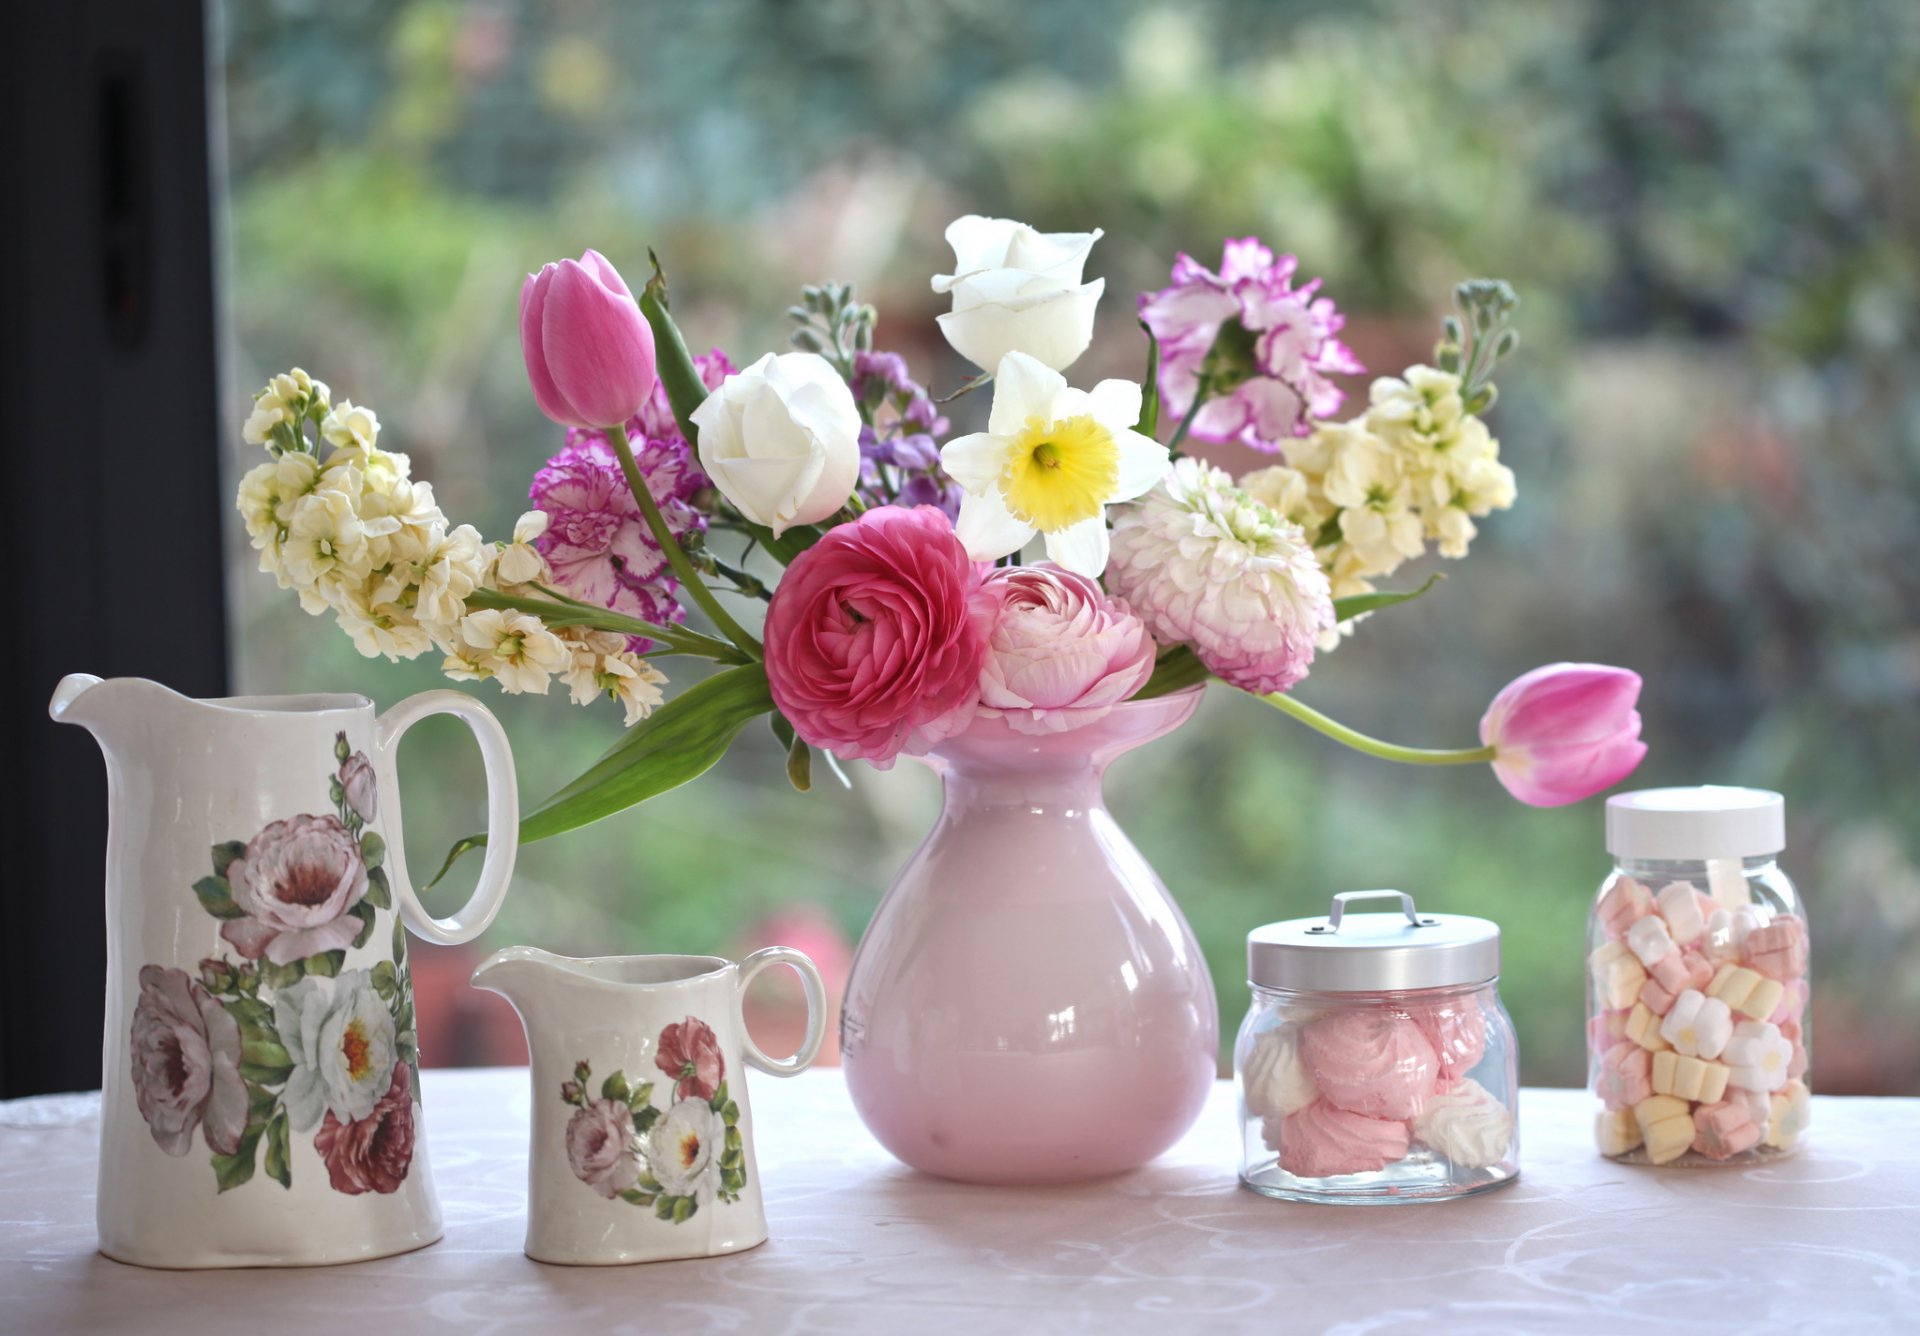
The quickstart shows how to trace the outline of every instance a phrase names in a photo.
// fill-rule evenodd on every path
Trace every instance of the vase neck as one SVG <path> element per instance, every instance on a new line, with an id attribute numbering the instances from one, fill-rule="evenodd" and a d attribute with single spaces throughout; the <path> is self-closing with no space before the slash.
<path id="1" fill-rule="evenodd" d="M 945 804 L 949 811 L 1017 807 L 1048 814 L 1064 811 L 1088 811 L 1104 807 L 1102 783 L 1106 763 L 1083 754 L 1071 757 L 1023 758 L 1000 763 L 973 756 L 960 761 L 944 757 L 938 767 L 942 780 Z"/>

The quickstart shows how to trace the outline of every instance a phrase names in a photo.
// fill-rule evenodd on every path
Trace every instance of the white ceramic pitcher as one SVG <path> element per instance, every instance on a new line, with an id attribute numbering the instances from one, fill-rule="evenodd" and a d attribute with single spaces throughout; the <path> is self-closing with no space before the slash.
<path id="1" fill-rule="evenodd" d="M 97 1218 L 101 1252 L 124 1262 L 174 1268 L 325 1264 L 400 1253 L 439 1239 L 442 1226 L 422 1137 L 416 1029 L 404 927 L 445 945 L 470 941 L 492 921 L 509 883 L 517 845 L 518 805 L 511 751 L 501 727 L 481 704 L 455 691 L 422 692 L 376 718 L 370 701 L 349 695 L 191 700 L 151 681 L 72 675 L 60 682 L 49 707 L 52 718 L 88 727 L 106 753 L 110 809 L 106 874 L 108 966 Z M 443 712 L 462 718 L 477 737 L 488 781 L 488 846 L 476 892 L 453 918 L 432 919 L 420 905 L 406 873 L 394 759 L 400 736 L 418 719 Z"/>
<path id="2" fill-rule="evenodd" d="M 768 947 L 738 963 L 710 956 L 639 956 L 574 959 L 519 945 L 495 953 L 472 975 L 475 986 L 506 996 L 523 1020 L 533 1063 L 527 1254 L 536 1260 L 572 1264 L 616 1264 L 718 1255 L 754 1247 L 768 1236 L 753 1138 L 753 1120 L 743 1065 L 777 1076 L 793 1076 L 811 1064 L 823 1039 L 826 1010 L 824 985 L 810 958 L 788 947 Z M 788 1059 L 769 1059 L 748 1036 L 740 1005 L 747 987 L 760 970 L 779 963 L 795 968 L 804 983 L 809 1017 L 800 1051 Z"/>

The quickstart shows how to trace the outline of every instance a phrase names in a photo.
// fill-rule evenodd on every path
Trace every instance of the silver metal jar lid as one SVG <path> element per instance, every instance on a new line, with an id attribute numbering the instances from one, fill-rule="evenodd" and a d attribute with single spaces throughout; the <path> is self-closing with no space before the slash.
<path id="1" fill-rule="evenodd" d="M 1334 896 L 1327 917 L 1287 920 L 1259 927 L 1247 935 L 1249 982 L 1255 986 L 1282 990 L 1342 992 L 1392 991 L 1482 983 L 1498 977 L 1500 963 L 1499 926 L 1488 920 L 1468 916 L 1419 913 L 1412 895 L 1393 890 L 1347 891 Z M 1346 914 L 1350 901 L 1397 897 L 1402 912 Z"/>

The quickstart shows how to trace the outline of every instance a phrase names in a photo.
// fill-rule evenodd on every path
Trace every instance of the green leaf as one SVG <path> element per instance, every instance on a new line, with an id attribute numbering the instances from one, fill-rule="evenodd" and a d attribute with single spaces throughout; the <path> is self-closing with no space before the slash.
<path id="1" fill-rule="evenodd" d="M 203 908 L 214 917 L 226 920 L 246 917 L 246 912 L 233 901 L 228 881 L 221 874 L 202 878 L 194 883 L 193 888 Z"/>
<path id="2" fill-rule="evenodd" d="M 637 1114 L 641 1110 L 650 1107 L 654 1086 L 653 1082 L 644 1082 L 631 1091 L 627 1098 L 631 1110 Z"/>
<path id="3" fill-rule="evenodd" d="M 288 1123 L 286 1111 L 282 1108 L 276 1112 L 266 1126 L 265 1135 L 266 1144 L 265 1171 L 269 1177 L 280 1183 L 282 1187 L 290 1189 L 291 1184 L 289 1160 Z"/>
<path id="4" fill-rule="evenodd" d="M 727 1083 L 723 1080 L 717 1086 L 709 1101 L 710 1109 L 718 1114 L 723 1109 L 728 1099 Z"/>
<path id="5" fill-rule="evenodd" d="M 636 1188 L 631 1188 L 618 1193 L 621 1199 L 635 1205 L 642 1206 L 652 1205 L 655 1201 L 656 1194 L 649 1192 L 643 1192 Z"/>
<path id="6" fill-rule="evenodd" d="M 618 1102 L 627 1102 L 630 1093 L 630 1089 L 623 1073 L 616 1071 L 604 1079 L 601 1088 L 602 1099 Z"/>
<path id="7" fill-rule="evenodd" d="M 789 565 L 795 559 L 824 537 L 825 530 L 815 525 L 799 525 L 788 528 L 777 539 L 768 527 L 748 522 L 738 522 L 737 527 L 749 535 L 760 546 L 784 566 Z"/>
<path id="8" fill-rule="evenodd" d="M 344 947 L 331 950 L 305 958 L 305 971 L 310 976 L 329 978 L 336 977 L 343 966 L 346 953 Z"/>
<path id="9" fill-rule="evenodd" d="M 1174 693 L 1205 682 L 1211 674 L 1189 646 L 1181 644 L 1161 654 L 1147 683 L 1138 691 L 1133 699 L 1149 699 Z"/>
<path id="10" fill-rule="evenodd" d="M 655 1202 L 655 1211 L 656 1217 L 664 1221 L 673 1221 L 675 1204 L 679 1199 L 669 1196 L 659 1196 Z"/>
<path id="11" fill-rule="evenodd" d="M 215 875 L 224 879 L 232 862 L 244 855 L 247 844 L 242 841 L 229 841 L 212 845 L 212 864 Z"/>
<path id="12" fill-rule="evenodd" d="M 376 909 L 390 909 L 392 905 L 389 881 L 383 868 L 375 867 L 369 870 L 367 892 L 360 903 Z"/>
<path id="13" fill-rule="evenodd" d="M 661 1117 L 660 1109 L 649 1106 L 636 1110 L 633 1114 L 633 1119 L 636 1132 L 647 1132 Z"/>
<path id="14" fill-rule="evenodd" d="M 415 1027 L 415 1014 L 411 997 L 404 997 L 394 1013 L 395 1029 L 400 1032 L 412 1031 Z"/>
<path id="15" fill-rule="evenodd" d="M 392 961 L 383 960 L 374 965 L 371 971 L 371 985 L 379 996 L 390 1004 L 397 998 L 401 990 L 397 971 Z"/>
<path id="16" fill-rule="evenodd" d="M 407 940 L 403 919 L 399 916 L 396 916 L 393 923 L 391 943 L 391 954 L 396 967 L 405 965 Z"/>
<path id="17" fill-rule="evenodd" d="M 697 778 L 717 762 L 749 720 L 770 710 L 773 704 L 763 664 L 754 664 L 718 672 L 670 700 L 627 731 L 607 755 L 520 822 L 519 841 L 524 845 L 585 826 Z M 437 883 L 463 854 L 486 843 L 485 835 L 472 835 L 454 844 L 433 883 Z"/>
<path id="18" fill-rule="evenodd" d="M 697 1209 L 697 1200 L 689 1195 L 672 1199 L 673 1203 L 671 1217 L 674 1223 L 683 1223 L 694 1215 Z"/>
<path id="19" fill-rule="evenodd" d="M 1137 323 L 1148 339 L 1149 347 L 1145 377 L 1141 383 L 1143 392 L 1141 412 L 1133 430 L 1152 439 L 1156 439 L 1160 405 L 1158 378 L 1161 356 L 1160 346 L 1156 336 L 1142 319 Z"/>
<path id="20" fill-rule="evenodd" d="M 226 1001 L 222 1004 L 243 1030 L 251 1029 L 275 1035 L 275 1023 L 273 1007 L 255 998 L 241 997 Z"/>
<path id="21" fill-rule="evenodd" d="M 291 1057 L 277 1038 L 265 1037 L 252 1030 L 244 1031 L 239 1072 L 245 1080 L 258 1085 L 278 1085 L 287 1080 L 293 1069 Z"/>
<path id="22" fill-rule="evenodd" d="M 683 435 L 690 445 L 697 445 L 698 433 L 691 416 L 709 394 L 682 334 L 668 312 L 669 297 L 666 279 L 657 258 L 650 250 L 649 255 L 654 270 L 638 299 L 638 304 L 653 330 L 657 371 Z"/>
<path id="23" fill-rule="evenodd" d="M 365 945 L 370 939 L 375 926 L 375 908 L 364 900 L 348 911 L 350 915 L 361 920 L 362 925 L 352 942 L 353 948 L 359 948 Z"/>
<path id="24" fill-rule="evenodd" d="M 731 1193 L 737 1194 L 745 1187 L 745 1176 L 744 1169 L 737 1167 L 723 1167 L 721 1173 L 722 1186 Z"/>
<path id="25" fill-rule="evenodd" d="M 386 844 L 383 838 L 376 832 L 368 829 L 361 838 L 361 850 L 363 861 L 369 871 L 381 868 L 385 858 Z"/>
<path id="26" fill-rule="evenodd" d="M 655 1177 L 648 1170 L 642 1169 L 636 1180 L 636 1186 L 650 1193 L 658 1193 L 661 1186 Z"/>
<path id="27" fill-rule="evenodd" d="M 305 963 L 298 959 L 286 965 L 278 965 L 262 958 L 260 962 L 260 977 L 263 985 L 276 990 L 287 988 L 301 979 L 305 972 Z"/>
<path id="28" fill-rule="evenodd" d="M 216 1177 L 217 1191 L 222 1193 L 249 1182 L 255 1172 L 258 1143 L 263 1129 L 259 1126 L 248 1126 L 235 1153 L 231 1155 L 212 1155 L 211 1160 Z"/>
<path id="29" fill-rule="evenodd" d="M 1344 622 L 1354 617 L 1413 600 L 1425 594 L 1446 577 L 1442 574 L 1435 572 L 1416 590 L 1395 592 L 1379 592 L 1350 596 L 1334 600 L 1334 607 L 1338 621 Z"/>
<path id="30" fill-rule="evenodd" d="M 416 1031 L 410 1029 L 396 1031 L 396 1049 L 399 1056 L 413 1066 L 417 1079 L 418 1063 L 418 1047 Z"/>
<path id="31" fill-rule="evenodd" d="M 724 1107 L 719 1111 L 723 1121 L 730 1129 L 738 1123 L 739 1109 L 736 1102 L 728 1100 Z"/>
<path id="32" fill-rule="evenodd" d="M 811 789 L 811 749 L 807 743 L 796 736 L 788 749 L 785 768 L 790 784 L 796 791 L 804 793 Z"/>

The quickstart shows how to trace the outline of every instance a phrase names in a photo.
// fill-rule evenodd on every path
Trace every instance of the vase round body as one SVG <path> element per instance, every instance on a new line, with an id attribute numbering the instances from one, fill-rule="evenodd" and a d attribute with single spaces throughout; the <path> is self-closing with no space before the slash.
<path id="1" fill-rule="evenodd" d="M 1183 914 L 1102 803 L 1101 776 L 1115 756 L 1171 731 L 1192 715 L 1201 693 L 1197 690 L 1122 705 L 1077 730 L 1036 736 L 1018 732 L 999 717 L 983 717 L 925 758 L 942 777 L 945 801 L 938 824 L 890 888 L 859 946 L 846 991 L 840 1043 L 855 1109 L 878 1140 L 899 1159 L 931 1175 L 987 1183 L 1068 1183 L 1137 1167 L 1168 1148 L 1192 1126 L 1216 1077 L 1218 1007 L 1207 967 Z"/>

